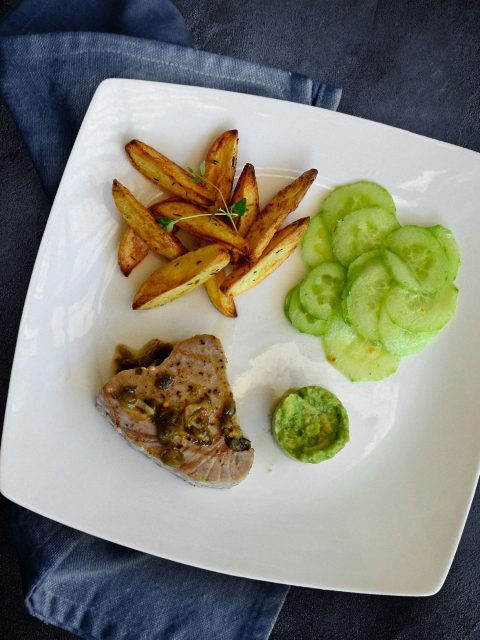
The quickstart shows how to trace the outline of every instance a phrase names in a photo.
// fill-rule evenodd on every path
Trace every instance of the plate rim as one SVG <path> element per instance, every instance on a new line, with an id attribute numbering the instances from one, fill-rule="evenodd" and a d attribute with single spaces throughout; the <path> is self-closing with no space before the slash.
<path id="1" fill-rule="evenodd" d="M 72 525 L 55 515 L 26 504 L 24 500 L 16 498 L 5 475 L 3 463 L 7 454 L 5 444 L 12 429 L 7 429 L 13 400 L 11 383 L 18 359 L 18 350 L 21 345 L 21 336 L 33 298 L 32 292 L 34 277 L 43 256 L 47 249 L 47 241 L 50 227 L 56 224 L 55 217 L 49 215 L 35 260 L 25 298 L 17 335 L 4 416 L 4 422 L 0 452 L 0 491 L 6 498 L 24 507 L 67 526 L 72 526 L 91 535 L 125 546 L 122 541 L 87 528 Z M 93 95 L 78 132 L 70 153 L 52 205 L 53 210 L 58 195 L 61 191 L 68 172 L 72 156 L 89 123 L 89 115 L 94 110 L 104 90 L 113 84 L 134 84 L 151 85 L 176 91 L 192 91 L 207 95 L 238 95 L 253 102 L 294 104 L 296 108 L 318 111 L 319 107 L 265 96 L 181 84 L 122 78 L 108 78 L 101 82 Z M 462 520 L 458 523 L 456 541 L 451 547 L 449 555 L 442 565 L 443 571 L 440 579 L 432 582 L 431 589 L 405 593 L 396 591 L 354 589 L 354 593 L 414 596 L 426 596 L 433 595 L 441 589 L 451 568 L 473 501 L 480 473 L 480 459 L 476 476 L 471 486 L 470 495 Z M 364 125 L 385 128 L 403 136 L 409 136 L 472 158 L 476 161 L 480 161 L 480 153 L 472 150 L 383 123 L 377 122 L 352 115 L 320 108 L 324 117 L 336 120 L 355 121 Z M 203 569 L 216 571 L 224 574 L 283 584 L 285 583 L 272 577 L 266 578 L 212 567 L 211 563 L 206 564 L 187 562 L 167 554 L 161 554 L 163 558 Z M 345 591 L 345 589 L 329 585 L 313 584 L 289 581 L 288 584 L 337 591 Z M 140 546 L 132 546 L 127 546 L 152 555 L 152 551 Z"/>

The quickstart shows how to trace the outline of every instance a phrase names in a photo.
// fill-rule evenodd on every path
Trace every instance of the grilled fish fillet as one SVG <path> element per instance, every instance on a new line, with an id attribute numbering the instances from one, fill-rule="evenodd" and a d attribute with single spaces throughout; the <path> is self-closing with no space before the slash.
<path id="1" fill-rule="evenodd" d="M 254 451 L 238 425 L 233 396 L 226 375 L 226 358 L 220 341 L 212 335 L 198 335 L 174 345 L 166 351 L 163 344 L 163 362 L 151 364 L 141 358 L 127 362 L 127 366 L 142 365 L 120 371 L 104 385 L 97 397 L 97 407 L 108 419 L 116 430 L 132 445 L 162 467 L 194 485 L 217 488 L 228 488 L 237 484 L 246 477 L 253 463 Z"/>

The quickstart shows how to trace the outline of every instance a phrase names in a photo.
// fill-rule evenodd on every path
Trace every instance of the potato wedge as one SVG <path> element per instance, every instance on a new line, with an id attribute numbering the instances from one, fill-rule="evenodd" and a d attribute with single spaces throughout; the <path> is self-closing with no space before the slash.
<path id="1" fill-rule="evenodd" d="M 125 147 L 128 157 L 135 168 L 147 178 L 165 190 L 199 206 L 208 207 L 215 203 L 217 194 L 213 188 L 206 183 L 197 183 L 193 181 L 190 173 L 153 148 L 138 140 L 132 140 Z"/>
<path id="2" fill-rule="evenodd" d="M 238 179 L 235 189 L 231 198 L 230 204 L 234 204 L 245 197 L 247 205 L 246 212 L 243 216 L 236 219 L 237 229 L 241 236 L 245 237 L 259 213 L 259 196 L 257 183 L 254 166 L 248 162 L 244 167 Z"/>
<path id="3" fill-rule="evenodd" d="M 221 289 L 221 285 L 223 284 L 226 275 L 224 270 L 221 270 L 208 280 L 206 281 L 204 285 L 210 300 L 217 310 L 227 317 L 237 317 L 236 305 L 232 296 L 224 293 Z"/>
<path id="4" fill-rule="evenodd" d="M 259 195 L 254 166 L 247 163 L 238 179 L 235 189 L 231 198 L 231 205 L 245 198 L 246 202 L 246 213 L 241 217 L 236 218 L 236 225 L 239 233 L 242 237 L 246 236 L 257 216 L 259 212 Z M 242 256 L 236 250 L 232 254 L 231 264 L 238 264 L 241 260 Z"/>
<path id="5" fill-rule="evenodd" d="M 205 177 L 218 188 L 221 194 L 217 193 L 217 196 L 214 208 L 225 207 L 225 203 L 229 203 L 235 174 L 238 149 L 238 130 L 228 130 L 218 136 L 211 146 L 207 154 L 205 161 Z"/>
<path id="6" fill-rule="evenodd" d="M 221 288 L 228 295 L 236 296 L 244 292 L 257 285 L 282 264 L 291 254 L 295 249 L 300 241 L 303 234 L 307 229 L 310 218 L 306 217 L 295 221 L 277 232 L 272 239 L 259 260 L 253 264 L 246 263 L 235 268 L 225 280 Z"/>
<path id="7" fill-rule="evenodd" d="M 205 282 L 229 263 L 230 254 L 223 244 L 211 244 L 188 253 L 164 265 L 152 273 L 137 291 L 133 303 L 133 309 L 147 309 L 166 304 L 187 293 Z"/>
<path id="8" fill-rule="evenodd" d="M 153 219 L 148 209 L 139 203 L 130 191 L 118 181 L 114 179 L 112 189 L 112 194 L 117 208 L 127 223 L 154 252 L 169 259 L 173 259 L 187 252 L 187 250 L 184 246 L 173 234 L 169 233 L 160 227 Z"/>
<path id="9" fill-rule="evenodd" d="M 224 132 L 215 139 L 207 154 L 205 162 L 205 177 L 219 189 L 216 202 L 211 210 L 218 208 L 225 208 L 225 204 L 229 203 L 235 174 L 238 149 L 238 130 L 230 130 Z M 204 285 L 210 300 L 217 310 L 227 317 L 237 317 L 237 312 L 233 297 L 225 294 L 221 291 L 220 286 L 226 276 L 224 269 L 209 279 Z M 239 252 L 235 250 L 236 256 L 242 256 Z"/>
<path id="10" fill-rule="evenodd" d="M 131 272 L 147 255 L 149 251 L 149 245 L 129 226 L 124 233 L 120 242 L 118 252 L 118 263 L 123 275 L 128 276 Z"/>
<path id="11" fill-rule="evenodd" d="M 203 210 L 196 206 L 190 203 L 182 201 L 162 201 L 153 205 L 150 209 L 152 219 L 165 218 L 176 222 L 176 226 L 198 237 L 216 242 L 221 242 L 237 249 L 242 253 L 246 253 L 247 247 L 246 241 L 231 228 L 217 218 L 219 217 L 212 218 Z"/>
<path id="12" fill-rule="evenodd" d="M 264 252 L 267 246 L 288 215 L 297 208 L 304 196 L 315 179 L 318 173 L 317 169 L 311 169 L 305 172 L 290 184 L 278 192 L 260 213 L 252 226 L 246 236 L 248 244 L 248 257 L 251 262 L 257 262 Z"/>

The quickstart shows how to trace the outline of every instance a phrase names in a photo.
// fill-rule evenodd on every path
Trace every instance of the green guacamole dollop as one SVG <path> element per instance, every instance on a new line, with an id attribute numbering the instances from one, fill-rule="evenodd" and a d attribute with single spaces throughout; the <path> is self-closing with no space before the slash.
<path id="1" fill-rule="evenodd" d="M 308 386 L 288 393 L 284 396 L 275 409 L 272 422 L 272 432 L 276 440 L 285 453 L 299 461 L 316 464 L 333 457 L 349 442 L 349 420 L 344 406 L 336 396 L 327 390 L 319 386 Z"/>

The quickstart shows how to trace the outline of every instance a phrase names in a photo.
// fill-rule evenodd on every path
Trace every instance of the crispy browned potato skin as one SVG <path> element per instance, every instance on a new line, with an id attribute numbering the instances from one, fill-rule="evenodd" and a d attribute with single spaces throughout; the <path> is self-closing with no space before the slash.
<path id="1" fill-rule="evenodd" d="M 218 217 L 210 218 L 206 211 L 190 203 L 182 201 L 173 201 L 169 200 L 156 203 L 149 209 L 153 218 L 163 217 L 176 222 L 176 226 L 200 238 L 216 242 L 221 242 L 237 249 L 242 253 L 246 253 L 247 247 L 246 241 L 232 229 L 218 219 Z"/>
<path id="2" fill-rule="evenodd" d="M 237 315 L 236 305 L 232 296 L 224 293 L 221 288 L 226 276 L 224 268 L 206 281 L 204 285 L 210 300 L 217 310 L 227 317 L 235 318 Z"/>
<path id="3" fill-rule="evenodd" d="M 187 252 L 187 250 L 181 242 L 172 234 L 167 232 L 158 225 L 152 217 L 148 209 L 138 202 L 130 191 L 118 181 L 114 179 L 112 189 L 112 195 L 117 208 L 127 223 L 154 252 L 169 259 L 173 259 Z"/>
<path id="4" fill-rule="evenodd" d="M 255 220 L 259 212 L 259 195 L 254 166 L 248 162 L 244 167 L 238 179 L 235 189 L 231 198 L 231 205 L 245 198 L 246 202 L 246 211 L 244 215 L 235 219 L 236 224 L 239 234 L 243 237 L 245 237 Z M 231 264 L 238 264 L 242 257 L 239 253 L 234 251 L 232 255 Z"/>
<path id="5" fill-rule="evenodd" d="M 245 237 L 259 213 L 259 194 L 254 165 L 246 163 L 239 177 L 230 201 L 232 205 L 244 198 L 246 199 L 246 212 L 243 216 L 236 219 L 237 227 L 238 231 L 242 237 Z"/>
<path id="6" fill-rule="evenodd" d="M 248 257 L 251 262 L 257 262 L 264 252 L 267 246 L 288 215 L 297 208 L 303 198 L 311 185 L 314 181 L 318 173 L 317 169 L 310 169 L 304 173 L 291 183 L 277 193 L 260 213 L 251 227 L 246 236 L 248 244 Z"/>
<path id="7" fill-rule="evenodd" d="M 211 146 L 207 154 L 205 161 L 205 177 L 218 188 L 221 194 L 217 193 L 217 197 L 213 208 L 223 207 L 229 203 L 236 167 L 238 151 L 238 130 L 228 130 L 219 135 Z"/>
<path id="8" fill-rule="evenodd" d="M 306 217 L 293 222 L 276 233 L 259 260 L 255 264 L 245 263 L 235 268 L 225 280 L 221 288 L 226 293 L 233 296 L 236 296 L 244 292 L 257 285 L 276 269 L 288 258 L 298 245 L 302 237 L 308 226 L 310 218 Z"/>
<path id="9" fill-rule="evenodd" d="M 224 132 L 215 139 L 208 152 L 206 158 L 205 177 L 220 190 L 217 194 L 217 200 L 211 210 L 218 208 L 225 208 L 225 204 L 229 203 L 235 174 L 238 150 L 238 130 L 230 130 Z M 237 311 L 233 297 L 223 293 L 220 287 L 226 275 L 225 270 L 221 270 L 211 278 L 204 285 L 210 300 L 217 310 L 227 317 L 237 317 Z M 243 255 L 237 251 L 232 251 L 232 255 Z"/>
<path id="10" fill-rule="evenodd" d="M 118 263 L 123 275 L 128 276 L 131 272 L 147 255 L 149 251 L 149 245 L 129 226 L 125 231 L 120 242 L 118 250 Z"/>
<path id="11" fill-rule="evenodd" d="M 137 291 L 133 303 L 133 309 L 148 309 L 168 303 L 187 293 L 205 282 L 229 263 L 230 255 L 224 245 L 215 243 L 208 245 L 186 254 L 164 265 L 152 273 Z"/>
<path id="12" fill-rule="evenodd" d="M 213 188 L 206 183 L 197 183 L 192 180 L 192 175 L 174 162 L 153 148 L 138 140 L 133 140 L 124 147 L 131 162 L 136 169 L 155 184 L 170 193 L 174 194 L 187 201 L 208 208 L 215 203 L 217 194 Z"/>

